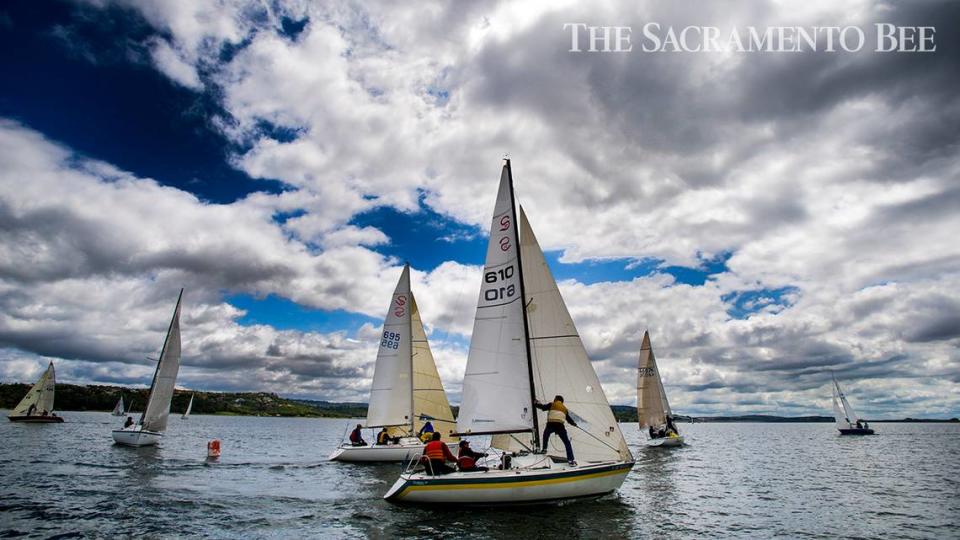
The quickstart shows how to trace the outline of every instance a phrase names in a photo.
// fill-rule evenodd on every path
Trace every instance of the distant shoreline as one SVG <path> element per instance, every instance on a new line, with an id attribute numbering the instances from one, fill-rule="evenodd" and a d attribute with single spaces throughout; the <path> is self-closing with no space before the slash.
<path id="1" fill-rule="evenodd" d="M 368 404 L 356 402 L 334 402 L 280 397 L 275 393 L 255 392 L 209 392 L 177 389 L 171 405 L 171 414 L 183 413 L 191 396 L 195 399 L 192 412 L 199 415 L 330 418 L 366 418 Z M 122 395 L 126 406 L 133 402 L 138 414 L 146 402 L 148 389 L 105 385 L 86 385 L 58 384 L 56 388 L 56 410 L 66 412 L 110 412 Z M 676 422 L 689 423 L 692 418 L 695 423 L 834 423 L 831 416 L 810 416 L 790 417 L 770 415 L 690 416 L 677 413 Z M 0 383 L 0 409 L 13 409 L 32 385 L 24 383 Z M 871 423 L 960 423 L 958 418 L 907 418 L 898 419 L 865 419 Z M 631 406 L 613 405 L 612 410 L 618 422 L 629 423 L 637 421 L 636 408 Z M 459 407 L 453 406 L 454 415 Z"/>

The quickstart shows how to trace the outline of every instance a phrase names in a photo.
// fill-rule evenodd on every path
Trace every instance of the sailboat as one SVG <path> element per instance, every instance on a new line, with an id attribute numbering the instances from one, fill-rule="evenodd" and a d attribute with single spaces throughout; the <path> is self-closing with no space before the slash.
<path id="1" fill-rule="evenodd" d="M 112 434 L 115 442 L 122 445 L 139 447 L 157 444 L 162 437 L 167 425 L 170 405 L 179 368 L 181 352 L 181 344 L 179 323 L 183 290 L 181 289 L 156 368 L 145 409 L 136 423 L 128 428 L 113 430 Z"/>
<path id="2" fill-rule="evenodd" d="M 7 418 L 13 422 L 38 423 L 63 423 L 63 418 L 54 414 L 55 374 L 53 365 L 51 361 L 47 368 L 36 383 L 32 386 L 26 395 L 17 405 Z"/>
<path id="3" fill-rule="evenodd" d="M 112 411 L 111 416 L 124 416 L 125 412 L 124 404 L 122 396 L 121 396 Z"/>
<path id="4" fill-rule="evenodd" d="M 848 401 L 839 384 L 834 377 L 833 380 L 833 407 L 836 426 L 841 435 L 872 435 L 876 432 L 867 425 L 866 421 L 859 418 Z"/>
<path id="5" fill-rule="evenodd" d="M 645 331 L 642 341 L 639 361 L 637 385 L 637 411 L 640 430 L 646 430 L 649 438 L 647 442 L 648 446 L 674 447 L 683 445 L 683 439 L 673 420 L 671 411 L 658 369 L 648 332 Z"/>
<path id="6" fill-rule="evenodd" d="M 183 419 L 187 419 L 191 413 L 194 396 L 192 393 L 186 409 L 181 418 Z"/>
<path id="7" fill-rule="evenodd" d="M 439 476 L 430 475 L 413 459 L 383 498 L 393 502 L 468 504 L 527 504 L 601 495 L 617 490 L 634 464 L 632 457 L 522 207 L 517 221 L 510 161 L 506 160 L 502 170 L 463 385 L 463 397 L 456 425 L 459 436 L 492 436 L 490 452 L 500 457 L 486 459 L 489 470 L 459 471 Z M 554 437 L 545 453 L 541 452 L 540 431 L 548 414 L 535 408 L 538 401 L 550 399 L 561 394 L 579 427 L 567 431 L 577 460 L 568 464 L 562 444 Z"/>
<path id="8" fill-rule="evenodd" d="M 456 425 L 430 349 L 416 301 L 410 286 L 409 265 L 405 265 L 392 297 L 385 321 L 376 362 L 367 416 L 365 424 L 367 428 L 387 428 L 389 436 L 399 442 L 383 445 L 373 444 L 353 447 L 349 442 L 342 443 L 328 458 L 335 461 L 403 461 L 409 454 L 422 452 L 424 444 L 415 436 L 428 421 L 436 431 L 446 435 L 453 432 Z M 455 447 L 457 439 L 447 435 L 448 444 Z"/>

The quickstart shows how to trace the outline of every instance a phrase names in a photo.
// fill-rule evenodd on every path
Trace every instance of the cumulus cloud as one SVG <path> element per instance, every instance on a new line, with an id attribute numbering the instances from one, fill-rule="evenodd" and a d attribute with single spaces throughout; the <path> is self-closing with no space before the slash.
<path id="1" fill-rule="evenodd" d="M 398 265 L 374 250 L 390 242 L 389 232 L 350 224 L 355 215 L 384 205 L 415 213 L 421 201 L 452 220 L 486 227 L 502 154 L 512 156 L 518 193 L 545 249 L 563 250 L 562 262 L 612 258 L 696 267 L 719 254 L 730 254 L 723 271 L 700 286 L 685 285 L 660 272 L 630 281 L 588 284 L 567 281 L 560 285 L 613 402 L 632 403 L 632 370 L 643 329 L 649 328 L 678 410 L 718 412 L 751 410 L 809 412 L 822 408 L 830 371 L 860 382 L 850 391 L 870 412 L 895 414 L 894 401 L 913 413 L 956 410 L 958 405 L 922 388 L 956 394 L 958 363 L 958 197 L 960 102 L 955 95 L 960 57 L 955 53 L 960 10 L 954 3 L 890 4 L 865 0 L 839 6 L 824 2 L 787 10 L 777 3 L 723 4 L 604 3 L 595 5 L 476 2 L 466 6 L 333 3 L 268 6 L 255 2 L 117 3 L 138 14 L 163 37 L 149 37 L 155 66 L 179 84 L 215 93 L 224 111 L 214 122 L 239 148 L 232 163 L 252 177 L 280 180 L 291 189 L 279 194 L 256 193 L 229 205 L 214 205 L 103 164 L 83 161 L 34 132 L 6 122 L 0 131 L 4 188 L 0 198 L 0 278 L 6 304 L 66 308 L 42 298 L 67 298 L 90 283 L 185 283 L 200 292 L 215 324 L 196 365 L 257 358 L 260 380 L 307 385 L 297 375 L 328 375 L 345 386 L 323 388 L 342 396 L 364 386 L 359 356 L 293 348 L 268 327 L 240 327 L 219 290 L 280 295 L 307 306 L 381 316 Z M 856 54 L 571 54 L 564 22 L 640 26 L 649 20 L 673 26 L 860 25 L 869 29 L 874 21 L 939 26 L 937 54 Z M 423 317 L 453 369 L 441 372 L 450 386 L 460 376 L 478 284 L 479 269 L 451 261 L 413 275 Z M 105 360 L 111 352 L 93 339 L 56 352 L 35 345 L 56 326 L 5 312 L 4 343 L 21 351 Z M 286 339 L 340 351 L 334 336 L 304 335 Z M 746 318 L 732 311 L 742 294 L 753 293 Z M 270 370 L 274 357 L 290 361 L 289 373 Z M 285 30 L 284 19 L 304 23 L 295 35 Z"/>

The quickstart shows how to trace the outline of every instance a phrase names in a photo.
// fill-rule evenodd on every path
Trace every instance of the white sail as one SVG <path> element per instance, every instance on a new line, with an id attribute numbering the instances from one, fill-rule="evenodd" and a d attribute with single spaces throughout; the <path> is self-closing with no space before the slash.
<path id="1" fill-rule="evenodd" d="M 125 412 L 124 404 L 122 396 L 121 396 L 118 401 L 113 410 L 111 414 L 114 416 L 124 416 Z"/>
<path id="2" fill-rule="evenodd" d="M 836 424 L 838 429 L 849 429 L 856 425 L 859 418 L 849 403 L 838 382 L 834 378 L 833 399 L 833 405 Z"/>
<path id="3" fill-rule="evenodd" d="M 637 409 L 639 424 L 641 428 L 665 426 L 667 417 L 672 414 L 652 348 L 648 332 L 645 332 L 642 341 L 638 371 L 637 390 Z"/>
<path id="4" fill-rule="evenodd" d="M 41 416 L 45 410 L 49 414 L 53 412 L 55 387 L 55 375 L 53 363 L 50 361 L 48 367 L 37 382 L 33 385 L 25 396 L 12 411 L 11 416 Z"/>
<path id="5" fill-rule="evenodd" d="M 179 367 L 181 354 L 181 340 L 179 323 L 183 290 L 181 289 L 173 316 L 158 363 L 145 409 L 140 421 L 143 431 L 161 432 L 165 431 Z"/>
<path id="6" fill-rule="evenodd" d="M 405 265 L 393 295 L 385 320 L 377 356 L 366 422 L 367 427 L 396 426 L 412 426 L 411 410 L 413 409 L 411 362 L 412 347 L 411 340 L 411 302 L 409 272 L 409 265 Z"/>
<path id="7" fill-rule="evenodd" d="M 194 395 L 192 394 L 188 403 L 188 405 L 185 411 L 182 416 L 183 419 L 188 418 L 192 410 L 192 406 L 194 397 Z"/>
<path id="8" fill-rule="evenodd" d="M 411 331 L 412 343 L 414 432 L 418 431 L 427 421 L 431 422 L 435 430 L 443 434 L 448 442 L 458 440 L 448 434 L 456 429 L 456 423 L 441 381 L 423 326 L 415 298 L 411 291 Z"/>
<path id="9" fill-rule="evenodd" d="M 533 420 L 529 370 L 527 358 L 518 256 L 514 205 L 508 167 L 504 166 L 493 215 L 481 289 L 477 304 L 475 319 L 463 384 L 462 402 L 457 421 L 457 428 L 460 433 L 488 433 L 533 431 Z"/>
<path id="10" fill-rule="evenodd" d="M 613 414 L 600 383 L 531 227 L 521 206 L 520 213 L 520 230 L 521 254 L 534 382 L 537 398 L 542 402 L 548 402 L 560 394 L 579 427 L 568 426 L 568 434 L 578 461 L 587 462 L 632 459 L 627 444 Z M 495 437 L 493 442 L 499 449 L 520 450 L 519 442 L 514 438 Z M 548 454 L 565 459 L 565 449 L 557 436 L 550 440 Z M 545 427 L 547 412 L 538 410 L 539 426 Z"/>

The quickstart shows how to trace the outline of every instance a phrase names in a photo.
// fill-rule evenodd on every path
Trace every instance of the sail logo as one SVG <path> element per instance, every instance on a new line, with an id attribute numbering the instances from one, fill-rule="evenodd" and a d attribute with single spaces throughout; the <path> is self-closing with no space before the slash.
<path id="1" fill-rule="evenodd" d="M 405 312 L 406 296 L 404 295 L 397 295 L 395 302 L 395 307 L 394 314 L 396 317 L 400 317 L 404 316 Z"/>
<path id="2" fill-rule="evenodd" d="M 655 371 L 653 368 L 649 367 L 640 367 L 639 369 L 638 367 L 639 374 L 640 376 L 645 377 L 653 376 L 655 375 Z"/>
<path id="3" fill-rule="evenodd" d="M 504 236 L 499 240 L 500 247 L 502 251 L 509 251 L 511 247 L 510 238 L 506 236 Z"/>

